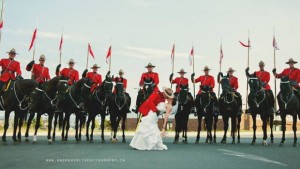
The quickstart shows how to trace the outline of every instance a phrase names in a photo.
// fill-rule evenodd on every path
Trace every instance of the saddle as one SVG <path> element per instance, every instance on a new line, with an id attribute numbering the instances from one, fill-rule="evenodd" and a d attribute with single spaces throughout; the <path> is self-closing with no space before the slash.
<path id="1" fill-rule="evenodd" d="M 1 90 L 3 92 L 5 92 L 10 88 L 12 80 L 10 80 L 10 81 L 4 84 Z"/>

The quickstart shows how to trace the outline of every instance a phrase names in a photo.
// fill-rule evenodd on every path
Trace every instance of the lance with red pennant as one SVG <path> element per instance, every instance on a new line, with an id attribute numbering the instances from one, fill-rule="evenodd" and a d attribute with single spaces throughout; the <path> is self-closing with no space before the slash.
<path id="1" fill-rule="evenodd" d="M 174 72 L 174 66 L 175 52 L 175 45 L 174 43 L 172 49 L 171 53 L 171 57 L 172 69 L 172 75 Z M 172 87 L 172 82 L 171 84 L 171 89 Z"/>
<path id="2" fill-rule="evenodd" d="M 107 52 L 106 59 L 106 63 L 109 64 L 109 72 L 111 69 L 111 57 L 112 53 L 111 49 L 112 51 L 112 47 L 111 44 Z"/>
<path id="3" fill-rule="evenodd" d="M 60 40 L 59 49 L 59 64 L 61 64 L 62 51 L 63 43 L 63 30 L 62 28 L 62 32 Z"/>
<path id="4" fill-rule="evenodd" d="M 194 48 L 193 45 L 189 56 L 189 61 L 191 67 L 192 65 L 193 69 L 193 74 L 195 72 L 194 69 Z M 195 83 L 193 83 L 193 95 L 195 99 Z"/>
<path id="5" fill-rule="evenodd" d="M 239 42 L 242 46 L 247 48 L 247 67 L 249 67 L 249 62 L 250 52 L 251 44 L 250 46 L 249 32 L 248 33 L 248 43 L 246 44 L 240 41 Z M 248 107 L 248 96 L 247 98 L 248 94 L 249 87 L 248 84 L 248 76 L 247 78 L 247 82 L 246 85 L 247 83 L 246 94 L 246 111 Z"/>
<path id="6" fill-rule="evenodd" d="M 0 19 L 0 43 L 1 41 L 2 35 L 2 31 L 4 23 L 4 18 L 3 20 L 4 16 L 4 0 L 2 0 L 1 5 L 1 11 L 0 16 L 1 14 Z"/>
<path id="7" fill-rule="evenodd" d="M 220 53 L 219 66 L 219 72 L 223 71 L 222 70 L 221 67 L 222 69 L 222 62 L 224 55 L 223 56 L 222 44 L 222 40 L 221 42 L 220 49 Z M 220 83 L 218 83 L 218 98 L 220 95 Z"/>
<path id="8" fill-rule="evenodd" d="M 88 46 L 87 57 L 86 70 L 88 68 L 89 56 L 90 54 L 94 60 L 95 59 L 94 54 L 91 47 L 90 43 L 88 43 Z"/>
<path id="9" fill-rule="evenodd" d="M 37 32 L 37 28 L 35 28 L 35 29 L 32 36 L 31 42 L 29 48 L 29 52 L 32 48 L 33 46 L 33 61 L 35 57 L 36 40 Z"/>
<path id="10" fill-rule="evenodd" d="M 275 36 L 275 31 L 273 31 L 273 54 L 274 64 L 274 68 L 276 68 L 276 51 L 279 50 L 277 42 Z M 276 102 L 277 98 L 276 95 L 277 97 L 277 85 L 276 78 L 274 78 L 275 94 L 275 99 L 274 106 L 275 110 L 277 110 L 277 106 Z"/>

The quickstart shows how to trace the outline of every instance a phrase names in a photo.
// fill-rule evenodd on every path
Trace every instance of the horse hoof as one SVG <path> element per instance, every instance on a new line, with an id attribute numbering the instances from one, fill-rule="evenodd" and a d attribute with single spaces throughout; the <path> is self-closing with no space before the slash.
<path id="1" fill-rule="evenodd" d="M 213 143 L 217 143 L 216 138 L 215 140 L 214 138 Z"/>
<path id="2" fill-rule="evenodd" d="M 91 143 L 94 143 L 94 141 L 92 140 L 88 141 Z"/>
<path id="3" fill-rule="evenodd" d="M 256 143 L 257 142 L 253 141 L 252 140 L 251 145 L 255 145 Z"/>
<path id="4" fill-rule="evenodd" d="M 20 144 L 19 141 L 15 140 L 17 141 L 14 141 L 14 145 L 19 145 Z"/>
<path id="5" fill-rule="evenodd" d="M 271 143 L 274 144 L 275 143 L 274 140 L 271 140 Z"/>
<path id="6" fill-rule="evenodd" d="M 22 142 L 21 139 L 18 139 L 18 142 L 21 143 Z"/>
<path id="7" fill-rule="evenodd" d="M 263 146 L 267 146 L 268 144 L 269 143 L 265 140 L 262 141 Z"/>
<path id="8" fill-rule="evenodd" d="M 188 141 L 186 140 L 182 143 L 187 144 L 188 144 Z"/>
<path id="9" fill-rule="evenodd" d="M 54 142 L 50 139 L 49 141 L 48 139 L 48 143 L 49 145 L 53 143 Z"/>
<path id="10" fill-rule="evenodd" d="M 195 144 L 199 144 L 199 141 L 195 141 Z"/>
<path id="11" fill-rule="evenodd" d="M 7 145 L 7 142 L 6 141 L 2 141 L 3 146 L 4 145 Z"/>
<path id="12" fill-rule="evenodd" d="M 298 147 L 298 143 L 293 143 L 293 147 Z"/>
<path id="13" fill-rule="evenodd" d="M 222 140 L 221 143 L 225 145 L 227 144 L 226 140 Z"/>
<path id="14" fill-rule="evenodd" d="M 112 144 L 113 143 L 117 143 L 118 142 L 117 139 L 111 139 Z"/>
<path id="15" fill-rule="evenodd" d="M 68 142 L 64 140 L 63 143 L 63 144 L 67 144 Z"/>
<path id="16" fill-rule="evenodd" d="M 123 138 L 122 143 L 126 143 L 126 140 L 124 139 Z"/>
<path id="17" fill-rule="evenodd" d="M 240 141 L 239 139 L 237 143 L 240 143 Z"/>
<path id="18" fill-rule="evenodd" d="M 90 139 L 88 138 L 86 138 L 86 141 L 90 141 Z"/>
<path id="19" fill-rule="evenodd" d="M 106 143 L 104 139 L 100 141 L 102 142 L 100 143 L 105 144 Z"/>
<path id="20" fill-rule="evenodd" d="M 29 143 L 30 142 L 28 138 L 26 138 L 25 141 L 25 143 Z"/>
<path id="21" fill-rule="evenodd" d="M 205 143 L 209 143 L 208 139 L 207 141 L 206 139 Z"/>
<path id="22" fill-rule="evenodd" d="M 37 141 L 33 141 L 32 144 L 37 144 Z"/>
<path id="23" fill-rule="evenodd" d="M 281 142 L 279 145 L 281 147 L 285 146 L 283 145 L 285 144 Z"/>
<path id="24" fill-rule="evenodd" d="M 174 139 L 173 144 L 177 144 L 178 142 L 179 141 L 175 140 Z"/>
<path id="25" fill-rule="evenodd" d="M 52 141 L 55 142 L 55 138 L 52 138 Z"/>
<path id="26" fill-rule="evenodd" d="M 232 142 L 232 144 L 235 144 L 236 143 L 234 139 Z"/>

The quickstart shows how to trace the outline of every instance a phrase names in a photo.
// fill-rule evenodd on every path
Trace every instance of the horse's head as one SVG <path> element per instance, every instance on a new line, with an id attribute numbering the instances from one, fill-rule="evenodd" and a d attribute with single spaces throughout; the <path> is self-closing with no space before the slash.
<path id="1" fill-rule="evenodd" d="M 29 79 L 23 79 L 18 81 L 17 80 L 17 85 L 24 95 L 29 95 L 38 85 L 38 84 L 35 80 Z"/>
<path id="2" fill-rule="evenodd" d="M 112 93 L 113 86 L 112 79 L 110 75 L 106 75 L 106 77 L 101 86 L 101 91 L 107 93 Z"/>
<path id="3" fill-rule="evenodd" d="M 286 96 L 290 95 L 293 91 L 292 86 L 291 86 L 289 77 L 285 76 L 281 78 L 280 87 L 281 94 L 284 96 L 286 95 Z"/>
<path id="4" fill-rule="evenodd" d="M 183 104 L 187 101 L 188 89 L 189 91 L 188 86 L 189 85 L 180 85 L 180 90 L 177 100 L 178 98 L 178 102 L 181 104 Z"/>
<path id="5" fill-rule="evenodd" d="M 248 82 L 250 90 L 250 94 L 255 94 L 260 90 L 262 89 L 262 86 L 258 78 L 254 77 L 250 77 L 248 80 Z"/>
<path id="6" fill-rule="evenodd" d="M 59 79 L 58 85 L 57 86 L 57 90 L 59 94 L 65 94 L 67 92 L 69 85 L 68 87 L 68 82 L 67 78 L 66 78 L 62 76 L 58 77 Z"/>
<path id="7" fill-rule="evenodd" d="M 154 84 L 152 78 L 144 78 L 144 84 L 143 88 L 145 93 L 150 95 L 153 91 L 154 87 Z"/>
<path id="8" fill-rule="evenodd" d="M 124 93 L 124 89 L 123 78 L 119 78 L 122 80 L 117 80 L 115 87 L 117 95 L 120 95 Z"/>
<path id="9" fill-rule="evenodd" d="M 91 88 L 93 84 L 93 83 L 90 79 L 86 78 L 84 78 L 84 82 L 81 88 L 81 95 L 85 100 L 88 99 L 88 98 L 91 93 L 90 90 L 91 92 Z"/>
<path id="10" fill-rule="evenodd" d="M 231 92 L 232 88 L 231 89 L 230 82 L 228 76 L 223 76 L 220 83 L 221 83 L 222 91 L 224 93 L 226 93 Z"/>

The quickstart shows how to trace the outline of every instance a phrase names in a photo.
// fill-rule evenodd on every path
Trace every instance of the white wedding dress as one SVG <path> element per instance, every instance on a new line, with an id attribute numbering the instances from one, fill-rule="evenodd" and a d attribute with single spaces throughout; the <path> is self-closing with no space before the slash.
<path id="1" fill-rule="evenodd" d="M 131 141 L 130 146 L 138 150 L 166 150 L 168 149 L 166 145 L 164 145 L 162 140 L 161 133 L 158 127 L 158 117 L 156 113 L 151 111 L 150 111 L 147 116 L 142 117 L 135 134 L 132 140 Z M 165 112 L 166 108 L 165 103 L 160 103 L 157 105 L 157 109 L 161 111 L 161 112 Z M 177 112 L 177 107 L 170 113 L 173 114 L 176 110 Z"/>

